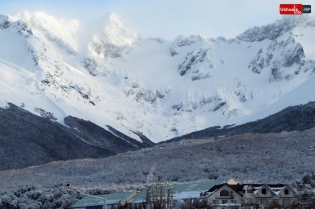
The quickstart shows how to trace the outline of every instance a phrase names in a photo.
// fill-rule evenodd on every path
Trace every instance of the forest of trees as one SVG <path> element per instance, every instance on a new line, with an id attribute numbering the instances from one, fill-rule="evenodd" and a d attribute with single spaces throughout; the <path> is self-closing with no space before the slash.
<path id="1" fill-rule="evenodd" d="M 216 140 L 207 139 L 203 140 L 185 140 L 156 146 L 105 158 L 61 161 L 19 170 L 0 171 L 0 190 L 1 208 L 66 208 L 84 196 L 64 190 L 64 185 L 70 183 L 81 192 L 91 194 L 101 194 L 139 190 L 154 182 L 157 176 L 162 176 L 162 181 L 166 184 L 182 182 L 190 182 L 216 180 L 227 180 L 231 178 L 235 178 L 240 181 L 249 179 L 256 183 L 286 183 L 291 184 L 299 191 L 309 191 L 309 197 L 312 197 L 311 193 L 315 187 L 315 178 L 313 173 L 315 166 L 315 146 L 313 138 L 315 130 L 311 129 L 301 132 L 286 132 L 270 134 L 246 134 L 232 137 L 228 139 Z M 302 208 L 305 202 L 302 197 L 293 207 Z"/>

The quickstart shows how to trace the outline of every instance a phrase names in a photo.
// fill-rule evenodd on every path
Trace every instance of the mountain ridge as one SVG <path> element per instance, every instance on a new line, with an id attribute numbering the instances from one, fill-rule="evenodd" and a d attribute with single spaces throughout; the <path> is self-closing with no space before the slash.
<path id="1" fill-rule="evenodd" d="M 0 43 L 4 46 L 0 53 L 0 65 L 2 96 L 1 107 L 5 106 L 7 101 L 16 104 L 23 103 L 25 109 L 36 114 L 35 107 L 53 113 L 59 123 L 64 124 L 63 118 L 69 115 L 90 121 L 106 129 L 107 125 L 141 142 L 140 133 L 155 143 L 214 126 L 224 126 L 230 124 L 241 124 L 266 117 L 289 106 L 304 104 L 314 100 L 313 96 L 308 94 L 299 101 L 300 96 L 293 93 L 297 88 L 301 92 L 306 91 L 303 84 L 314 77 L 315 58 L 312 49 L 308 47 L 315 30 L 314 17 L 303 16 L 299 18 L 287 17 L 266 26 L 252 28 L 234 38 L 226 40 L 223 36 L 215 39 L 197 35 L 186 37 L 180 36 L 172 41 L 166 41 L 158 38 L 144 39 L 128 24 L 118 16 L 110 14 L 103 22 L 108 18 L 114 20 L 108 25 L 96 24 L 97 31 L 90 30 L 84 41 L 79 41 L 85 27 L 75 19 L 70 21 L 55 18 L 44 13 L 26 13 L 24 23 L 19 16 L 0 16 Z M 293 95 L 285 104 L 279 101 L 287 95 Z M 15 80 L 20 80 L 19 88 L 14 90 Z M 110 37 L 120 34 L 117 40 Z"/>
<path id="2" fill-rule="evenodd" d="M 255 134 L 274 133 L 289 132 L 304 131 L 315 127 L 315 102 L 310 102 L 306 104 L 297 106 L 288 107 L 280 111 L 265 118 L 258 120 L 235 126 L 235 124 L 227 125 L 223 127 L 209 127 L 209 128 L 171 139 L 160 143 L 170 143 L 173 141 L 179 141 L 185 139 L 199 139 L 212 138 L 217 139 L 228 138 L 235 135 L 248 134 Z"/>

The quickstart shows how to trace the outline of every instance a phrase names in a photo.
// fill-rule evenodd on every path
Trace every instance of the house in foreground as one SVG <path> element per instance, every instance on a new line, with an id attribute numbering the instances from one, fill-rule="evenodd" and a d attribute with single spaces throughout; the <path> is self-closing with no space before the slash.
<path id="1" fill-rule="evenodd" d="M 288 185 L 284 184 L 258 184 L 246 183 L 242 184 L 236 183 L 231 184 L 227 183 L 216 185 L 209 189 L 207 192 L 203 193 L 203 197 L 208 203 L 221 209 L 226 209 L 230 207 L 241 207 L 247 205 L 255 205 L 261 207 L 267 206 L 270 203 L 276 203 L 283 206 L 290 205 L 295 199 L 295 195 L 296 193 L 294 189 Z"/>

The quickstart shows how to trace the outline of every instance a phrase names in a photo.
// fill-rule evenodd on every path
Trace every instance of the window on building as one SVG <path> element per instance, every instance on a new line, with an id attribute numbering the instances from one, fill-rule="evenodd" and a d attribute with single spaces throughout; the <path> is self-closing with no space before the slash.
<path id="1" fill-rule="evenodd" d="M 267 194 L 267 192 L 266 188 L 263 188 L 261 191 L 262 194 L 265 195 Z"/>
<path id="2" fill-rule="evenodd" d="M 237 201 L 238 200 L 231 200 L 231 203 L 235 203 L 236 205 Z"/>
<path id="3" fill-rule="evenodd" d="M 228 200 L 222 200 L 222 204 L 227 204 L 228 202 Z"/>
<path id="4" fill-rule="evenodd" d="M 273 199 L 273 202 L 279 204 L 279 199 Z"/>
<path id="5" fill-rule="evenodd" d="M 284 199 L 283 201 L 283 205 L 290 205 L 291 201 L 290 203 L 290 199 Z"/>
<path id="6" fill-rule="evenodd" d="M 219 200 L 213 200 L 213 204 L 219 204 Z"/>
<path id="7" fill-rule="evenodd" d="M 289 195 L 289 189 L 285 189 L 284 193 L 285 191 L 285 195 Z"/>
<path id="8" fill-rule="evenodd" d="M 247 189 L 247 193 L 253 193 L 253 189 Z"/>
<path id="9" fill-rule="evenodd" d="M 268 204 L 268 200 L 266 199 L 261 199 L 260 202 L 260 204 L 264 205 Z"/>
<path id="10" fill-rule="evenodd" d="M 230 195 L 229 191 L 224 189 L 224 191 L 223 189 L 220 193 L 220 196 L 230 196 Z"/>

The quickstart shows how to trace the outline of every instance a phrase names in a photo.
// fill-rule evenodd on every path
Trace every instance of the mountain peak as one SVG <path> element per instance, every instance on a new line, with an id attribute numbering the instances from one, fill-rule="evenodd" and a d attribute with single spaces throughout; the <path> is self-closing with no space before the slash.
<path id="1" fill-rule="evenodd" d="M 105 27 L 108 23 L 109 24 L 110 21 L 113 21 L 121 19 L 121 20 L 123 19 L 116 14 L 112 12 L 108 13 L 99 18 L 92 22 L 92 24 L 98 24 L 100 27 L 101 25 Z"/>
<path id="2" fill-rule="evenodd" d="M 126 35 L 128 34 L 134 36 L 138 36 L 138 34 L 131 24 L 130 24 L 125 20 L 116 14 L 112 12 L 107 14 L 95 21 L 91 24 L 94 29 L 95 33 L 97 31 L 102 33 L 108 36 L 109 35 L 119 36 L 120 35 Z"/>
<path id="3" fill-rule="evenodd" d="M 24 11 L 20 12 L 19 12 L 14 15 L 15 16 L 10 16 L 10 20 L 13 21 L 18 21 L 18 20 L 22 21 L 26 23 L 31 27 L 39 29 L 43 29 L 44 28 L 48 30 L 50 29 L 56 31 L 59 27 L 59 29 L 63 29 L 59 31 L 64 31 L 67 27 L 67 29 L 71 28 L 70 29 L 74 26 L 78 26 L 79 25 L 79 21 L 77 19 L 69 20 L 61 18 L 57 18 L 42 11 L 37 12 L 31 12 L 27 10 Z"/>
<path id="4" fill-rule="evenodd" d="M 114 20 L 117 19 L 123 19 L 115 13 L 111 12 L 108 14 L 108 16 L 109 18 Z"/>
<path id="5" fill-rule="evenodd" d="M 24 22 L 28 22 L 32 19 L 44 19 L 51 18 L 49 19 L 56 18 L 42 11 L 30 12 L 32 11 L 24 10 L 26 11 L 21 11 L 16 13 L 15 15 L 11 16 L 10 17 L 11 20 L 14 21 L 20 20 Z"/>
<path id="6" fill-rule="evenodd" d="M 134 28 L 126 21 L 114 13 L 109 13 L 88 25 L 88 31 L 86 31 L 88 34 L 88 39 L 91 41 L 89 45 L 90 47 L 90 51 L 99 55 L 107 56 L 105 54 L 105 50 L 110 44 L 111 48 L 131 47 L 133 43 L 140 39 L 140 36 Z M 116 50 L 120 51 L 123 49 L 118 49 Z"/>
<path id="7" fill-rule="evenodd" d="M 296 26 L 305 24 L 309 18 L 309 16 L 306 16 L 302 15 L 298 17 L 294 16 L 295 17 L 289 16 L 285 16 L 280 20 L 278 20 L 271 24 L 265 25 L 260 27 L 256 26 L 252 28 L 247 29 L 246 31 L 236 37 L 238 39 L 243 41 L 252 42 L 257 41 L 259 42 L 265 40 L 265 39 L 274 40 L 280 36 L 296 27 Z"/>

